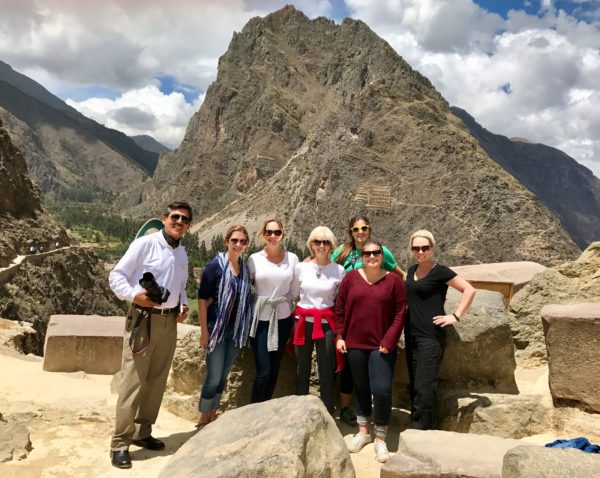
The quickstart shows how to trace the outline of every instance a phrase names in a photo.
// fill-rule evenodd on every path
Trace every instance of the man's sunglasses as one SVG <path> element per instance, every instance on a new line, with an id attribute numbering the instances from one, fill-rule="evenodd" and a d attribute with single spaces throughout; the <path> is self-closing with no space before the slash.
<path id="1" fill-rule="evenodd" d="M 278 237 L 282 235 L 283 231 L 278 229 L 279 230 L 270 230 L 268 229 L 264 231 L 264 235 L 267 236 L 274 236 Z"/>
<path id="2" fill-rule="evenodd" d="M 243 246 L 245 246 L 248 244 L 248 240 L 246 239 L 242 239 L 233 238 L 229 239 L 229 242 L 236 246 L 238 243 Z"/>
<path id="3" fill-rule="evenodd" d="M 353 233 L 364 232 L 368 231 L 370 228 L 370 226 L 366 225 L 365 225 L 358 227 L 356 226 L 351 228 L 351 230 Z"/>
<path id="4" fill-rule="evenodd" d="M 362 251 L 362 256 L 365 257 L 373 256 L 378 257 L 382 254 L 382 252 L 379 248 L 378 250 L 366 250 Z"/>
<path id="5" fill-rule="evenodd" d="M 428 252 L 431 248 L 431 246 L 427 245 L 425 246 L 412 246 L 411 249 L 414 252 Z"/>
<path id="6" fill-rule="evenodd" d="M 324 245 L 322 246 L 327 246 L 331 245 L 331 241 L 327 240 L 320 240 L 316 239 L 311 242 L 316 246 L 319 246 Z"/>
<path id="7" fill-rule="evenodd" d="M 185 224 L 189 224 L 191 222 L 191 218 L 187 216 L 178 214 L 174 213 L 176 214 L 171 214 L 169 217 L 172 222 L 176 222 L 180 220 L 181 218 L 181 222 Z"/>

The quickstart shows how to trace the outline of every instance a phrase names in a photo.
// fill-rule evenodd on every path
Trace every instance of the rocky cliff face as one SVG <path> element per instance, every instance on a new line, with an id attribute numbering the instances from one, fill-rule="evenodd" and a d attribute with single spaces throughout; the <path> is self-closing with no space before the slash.
<path id="1" fill-rule="evenodd" d="M 557 217 L 579 247 L 584 248 L 594 241 L 600 239 L 600 180 L 588 169 L 560 150 L 541 144 L 534 144 L 509 138 L 489 132 L 478 124 L 466 111 L 453 107 L 452 112 L 461 119 L 489 156 L 516 178 L 545 204 Z"/>
<path id="2" fill-rule="evenodd" d="M 299 243 L 315 225 L 327 224 L 343 239 L 349 218 L 358 213 L 367 214 L 373 222 L 375 235 L 393 249 L 405 265 L 408 260 L 407 241 L 414 229 L 429 228 L 439 239 L 440 260 L 457 264 L 527 259 L 551 265 L 577 255 L 578 249 L 554 217 L 527 189 L 488 157 L 427 79 L 415 71 L 364 23 L 347 19 L 340 25 L 323 18 L 311 20 L 290 6 L 266 17 L 251 19 L 241 32 L 234 35 L 227 52 L 220 59 L 217 79 L 210 87 L 200 111 L 191 119 L 179 150 L 161 156 L 153 181 L 119 201 L 119 208 L 146 217 L 151 209 L 158 212 L 171 199 L 184 197 L 196 207 L 201 240 L 223 232 L 229 223 L 240 222 L 255 230 L 265 217 L 281 216 Z"/>

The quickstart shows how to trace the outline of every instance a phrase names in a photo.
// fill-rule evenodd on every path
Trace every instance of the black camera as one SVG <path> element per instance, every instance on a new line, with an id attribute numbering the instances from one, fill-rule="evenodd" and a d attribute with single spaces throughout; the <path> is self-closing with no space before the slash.
<path id="1" fill-rule="evenodd" d="M 158 285 L 153 274 L 150 272 L 144 272 L 143 276 L 139 281 L 139 285 L 144 288 L 146 292 L 149 299 L 157 304 L 161 304 L 167 301 L 170 295 L 170 291 L 164 287 Z"/>

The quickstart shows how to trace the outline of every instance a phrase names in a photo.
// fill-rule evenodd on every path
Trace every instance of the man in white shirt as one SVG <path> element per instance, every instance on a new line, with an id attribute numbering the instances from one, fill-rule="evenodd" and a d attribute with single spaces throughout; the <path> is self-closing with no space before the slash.
<path id="1" fill-rule="evenodd" d="M 132 302 L 127 317 L 123 350 L 122 377 L 116 409 L 116 422 L 111 444 L 111 461 L 113 466 L 120 468 L 132 468 L 129 450 L 130 443 L 149 449 L 160 450 L 164 448 L 164 443 L 150 435 L 158 414 L 176 345 L 177 322 L 184 321 L 188 309 L 185 288 L 188 276 L 188 261 L 186 252 L 180 241 L 185 232 L 189 229 L 192 218 L 192 209 L 186 202 L 177 202 L 169 205 L 162 217 L 163 229 L 136 239 L 109 275 L 109 285 L 118 298 Z M 152 301 L 139 281 L 146 272 L 152 273 L 158 285 L 169 291 L 169 295 L 163 294 L 163 303 Z M 142 351 L 132 351 L 134 341 L 129 339 L 147 331 L 149 336 Z M 147 321 L 137 320 L 147 314 Z"/>

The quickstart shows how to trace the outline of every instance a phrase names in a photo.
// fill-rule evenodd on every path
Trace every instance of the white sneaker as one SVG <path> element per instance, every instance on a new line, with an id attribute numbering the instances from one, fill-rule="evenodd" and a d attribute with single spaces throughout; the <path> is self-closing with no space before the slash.
<path id="1" fill-rule="evenodd" d="M 372 441 L 372 437 L 368 434 L 364 434 L 359 432 L 353 436 L 352 440 L 348 445 L 348 449 L 350 453 L 355 453 L 360 451 L 364 446 Z"/>
<path id="2" fill-rule="evenodd" d="M 383 463 L 387 462 L 390 456 L 387 447 L 386 442 L 382 440 L 375 440 L 374 445 L 375 455 L 375 459 L 379 462 Z"/>

